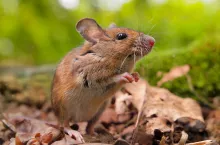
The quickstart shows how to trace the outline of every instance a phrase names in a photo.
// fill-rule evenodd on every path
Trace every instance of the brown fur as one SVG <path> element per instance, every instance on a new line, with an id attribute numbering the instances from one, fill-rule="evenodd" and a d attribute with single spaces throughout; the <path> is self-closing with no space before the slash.
<path id="1" fill-rule="evenodd" d="M 110 29 L 102 29 L 94 20 L 86 18 L 79 21 L 76 27 L 82 36 L 87 40 L 82 47 L 71 51 L 66 55 L 58 66 L 55 73 L 51 92 L 53 108 L 61 123 L 66 120 L 75 122 L 82 121 L 90 121 L 91 127 L 89 132 L 92 132 L 91 129 L 104 109 L 103 104 L 109 98 L 120 88 L 122 84 L 116 81 L 116 78 L 126 72 L 130 73 L 132 70 L 135 62 L 142 57 L 140 54 L 146 55 L 152 47 L 148 43 L 149 40 L 155 41 L 152 37 L 144 35 L 145 34 L 126 28 L 118 28 L 114 27 Z M 117 33 L 127 33 L 127 38 L 122 40 L 117 40 Z M 134 61 L 133 53 L 137 53 L 136 60 Z M 142 48 L 143 44 L 147 45 L 148 49 Z"/>

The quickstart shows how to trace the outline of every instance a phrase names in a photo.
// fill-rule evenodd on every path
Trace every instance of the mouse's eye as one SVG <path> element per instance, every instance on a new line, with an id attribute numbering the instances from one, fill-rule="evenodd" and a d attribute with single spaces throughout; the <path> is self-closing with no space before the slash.
<path id="1" fill-rule="evenodd" d="M 127 34 L 125 33 L 118 33 L 120 34 L 116 34 L 118 35 L 116 36 L 118 40 L 121 40 L 126 38 L 127 36 Z"/>

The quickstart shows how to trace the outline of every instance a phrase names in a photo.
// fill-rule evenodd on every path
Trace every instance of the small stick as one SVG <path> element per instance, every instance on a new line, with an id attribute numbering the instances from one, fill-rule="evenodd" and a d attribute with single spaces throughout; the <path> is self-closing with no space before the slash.
<path id="1" fill-rule="evenodd" d="M 179 140 L 178 145 L 185 145 L 188 138 L 188 134 L 184 131 L 181 132 L 182 134 L 180 141 Z"/>
<path id="2" fill-rule="evenodd" d="M 137 119 L 135 124 L 135 128 L 132 135 L 132 139 L 131 144 L 133 145 L 134 144 L 133 140 L 134 141 L 136 130 L 138 130 L 138 126 L 139 126 L 140 119 L 142 115 L 144 107 L 144 105 L 146 102 L 146 96 L 145 98 L 146 94 L 144 94 L 144 95 L 140 109 L 140 111 L 138 113 Z"/>
<path id="3" fill-rule="evenodd" d="M 201 141 L 192 143 L 185 144 L 188 145 L 208 145 L 215 144 L 215 141 L 211 140 L 203 140 L 205 141 Z"/>

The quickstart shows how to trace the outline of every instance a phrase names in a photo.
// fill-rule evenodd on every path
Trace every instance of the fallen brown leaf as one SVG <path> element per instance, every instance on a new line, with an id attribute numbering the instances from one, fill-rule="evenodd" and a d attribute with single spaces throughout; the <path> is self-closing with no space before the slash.
<path id="1" fill-rule="evenodd" d="M 139 126 L 135 128 L 133 132 L 131 144 L 133 144 L 137 143 L 143 145 L 152 145 L 153 143 L 153 137 L 155 137 L 151 134 L 147 134 L 145 130 L 145 128 L 144 128 Z"/>
<path id="2" fill-rule="evenodd" d="M 56 141 L 50 145 L 72 145 L 75 144 L 73 145 L 80 144 L 82 143 L 80 142 L 78 142 L 78 141 L 71 138 L 70 136 L 66 135 L 65 136 L 65 137 L 58 141 Z"/>
<path id="3" fill-rule="evenodd" d="M 15 116 L 11 118 L 9 118 L 7 119 L 9 123 L 7 124 L 10 124 L 14 126 L 16 134 L 16 137 L 18 137 L 22 143 L 27 142 L 29 142 L 29 144 L 38 144 L 35 142 L 44 143 L 48 143 L 52 142 L 52 140 L 56 139 L 60 134 L 61 133 L 59 129 L 58 131 L 57 129 L 47 125 L 46 122 L 30 118 L 19 116 Z"/>
<path id="4" fill-rule="evenodd" d="M 123 136 L 127 134 L 132 134 L 133 130 L 135 129 L 135 125 L 132 125 L 128 127 L 123 130 L 120 134 Z"/>
<path id="5" fill-rule="evenodd" d="M 41 138 L 41 142 L 44 143 L 50 143 L 52 141 L 53 137 L 53 136 L 52 132 L 51 132 L 44 134 Z"/>
<path id="6" fill-rule="evenodd" d="M 99 121 L 102 122 L 106 123 L 117 122 L 118 121 L 117 116 L 117 115 L 114 109 L 110 108 L 107 108 L 103 113 L 100 118 Z"/>
<path id="7" fill-rule="evenodd" d="M 16 137 L 15 140 L 16 145 L 24 145 L 19 138 L 20 137 Z"/>
<path id="8" fill-rule="evenodd" d="M 157 84 L 158 87 L 160 87 L 163 83 L 174 80 L 175 79 L 182 76 L 186 75 L 190 70 L 190 67 L 187 63 L 186 65 L 180 66 L 175 67 L 171 69 L 168 73 L 164 74 L 162 78 Z"/>
<path id="9" fill-rule="evenodd" d="M 218 145 L 218 143 L 212 140 L 206 140 L 202 141 L 191 143 L 185 144 L 188 145 Z"/>
<path id="10" fill-rule="evenodd" d="M 188 118 L 189 122 L 189 131 L 187 126 L 182 126 L 184 131 L 184 129 L 190 132 L 193 131 L 193 133 L 198 133 L 198 135 L 205 131 L 205 125 L 201 110 L 201 108 L 198 103 L 194 100 L 190 98 L 182 98 L 175 95 L 165 89 L 150 86 L 147 82 L 142 79 L 136 83 L 126 84 L 120 92 L 116 98 L 116 99 L 122 95 L 129 95 L 129 101 L 137 108 L 140 113 L 142 104 L 146 100 L 143 107 L 144 123 L 142 120 L 142 123 L 146 124 L 146 133 L 148 134 L 155 135 L 155 130 L 161 131 L 161 135 L 158 139 L 160 140 L 164 134 L 166 138 L 166 143 L 173 143 L 173 133 L 175 131 L 175 141 L 177 143 L 181 136 L 181 131 L 176 131 L 174 129 L 174 122 L 181 118 Z M 127 129 L 125 127 L 123 134 Z"/>

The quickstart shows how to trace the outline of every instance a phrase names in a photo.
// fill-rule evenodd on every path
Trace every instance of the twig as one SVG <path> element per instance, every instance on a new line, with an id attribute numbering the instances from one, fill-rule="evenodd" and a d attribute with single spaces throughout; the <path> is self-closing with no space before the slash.
<path id="1" fill-rule="evenodd" d="M 178 145 L 185 145 L 186 142 L 188 138 L 188 134 L 184 131 L 181 132 L 182 134 L 180 141 L 179 140 Z"/>
<path id="2" fill-rule="evenodd" d="M 139 126 L 140 119 L 142 115 L 144 107 L 144 105 L 146 102 L 146 92 L 143 97 L 143 100 L 141 105 L 140 110 L 138 113 L 138 116 L 135 124 L 135 128 L 133 132 L 132 137 L 131 145 L 135 144 L 134 143 L 133 141 L 134 141 L 136 131 L 138 130 L 138 126 Z"/>
<path id="3" fill-rule="evenodd" d="M 215 141 L 211 140 L 203 140 L 205 141 L 201 141 L 192 143 L 185 144 L 188 145 L 208 145 L 215 144 Z M 216 144 L 217 144 L 217 143 L 216 142 Z"/>

